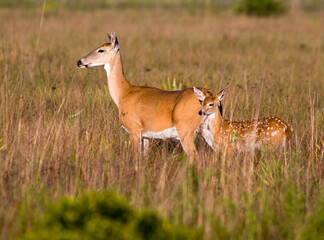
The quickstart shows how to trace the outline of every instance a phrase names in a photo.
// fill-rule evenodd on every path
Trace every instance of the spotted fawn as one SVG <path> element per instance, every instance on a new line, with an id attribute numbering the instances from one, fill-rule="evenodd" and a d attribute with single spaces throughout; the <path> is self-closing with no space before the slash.
<path id="1" fill-rule="evenodd" d="M 229 87 L 228 85 L 227 87 L 218 93 L 207 97 L 201 89 L 194 88 L 195 95 L 200 101 L 202 105 L 199 115 L 203 115 L 205 119 L 201 125 L 202 131 L 210 131 L 210 135 L 213 139 L 213 143 L 217 144 L 212 149 L 222 148 L 226 148 L 226 151 L 249 149 L 260 148 L 266 148 L 274 150 L 280 147 L 280 146 L 285 147 L 291 138 L 293 131 L 292 127 L 285 121 L 277 117 L 263 117 L 255 119 L 239 121 L 231 121 L 223 118 L 220 113 L 217 106 L 223 98 Z"/>

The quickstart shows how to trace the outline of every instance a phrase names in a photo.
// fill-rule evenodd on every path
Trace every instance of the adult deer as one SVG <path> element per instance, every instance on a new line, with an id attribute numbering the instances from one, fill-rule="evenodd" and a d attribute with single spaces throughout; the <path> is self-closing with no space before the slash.
<path id="1" fill-rule="evenodd" d="M 193 88 L 188 88 L 181 91 L 166 91 L 151 87 L 139 86 L 135 86 L 129 83 L 124 76 L 121 55 L 118 40 L 113 31 L 111 35 L 107 34 L 108 38 L 108 42 L 102 45 L 79 60 L 77 64 L 80 68 L 84 68 L 98 66 L 103 66 L 107 74 L 109 91 L 112 98 L 119 110 L 119 118 L 122 126 L 130 135 L 134 151 L 138 153 L 147 147 L 148 139 L 152 138 L 159 139 L 171 139 L 180 140 L 186 155 L 193 156 L 197 153 L 194 144 L 195 134 L 199 127 L 203 118 L 197 114 L 201 106 L 194 93 Z M 199 89 L 208 96 L 214 94 L 205 89 Z"/>
<path id="2" fill-rule="evenodd" d="M 217 94 L 210 95 L 206 95 L 200 89 L 194 88 L 195 95 L 202 103 L 201 109 L 198 114 L 204 116 L 204 120 L 201 127 L 204 131 L 210 131 L 214 139 L 215 147 L 225 148 L 227 152 L 231 152 L 235 149 L 239 150 L 264 147 L 274 150 L 280 146 L 284 147 L 291 138 L 293 130 L 287 122 L 277 117 L 264 117 L 255 119 L 239 121 L 232 121 L 222 118 L 222 117 L 216 106 L 218 105 L 223 98 L 229 86 L 228 86 Z"/>

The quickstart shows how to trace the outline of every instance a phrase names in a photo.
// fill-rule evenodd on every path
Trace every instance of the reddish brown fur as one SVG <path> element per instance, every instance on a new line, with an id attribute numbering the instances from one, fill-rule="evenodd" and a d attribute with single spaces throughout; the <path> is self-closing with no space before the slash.
<path id="1" fill-rule="evenodd" d="M 192 87 L 181 91 L 165 91 L 157 88 L 131 85 L 125 78 L 123 72 L 121 56 L 117 39 L 113 33 L 111 38 L 108 34 L 109 42 L 94 50 L 78 61 L 78 67 L 88 67 L 104 65 L 109 65 L 109 71 L 106 70 L 108 75 L 108 85 L 110 94 L 119 109 L 119 118 L 122 125 L 129 133 L 131 137 L 133 149 L 137 154 L 141 149 L 142 135 L 148 132 L 158 132 L 175 127 L 179 136 L 183 148 L 187 155 L 192 156 L 196 154 L 194 143 L 194 136 L 202 121 L 202 116 L 198 115 L 201 106 L 194 93 Z M 207 96 L 212 94 L 209 90 L 201 89 Z M 105 51 L 99 54 L 99 50 Z"/>

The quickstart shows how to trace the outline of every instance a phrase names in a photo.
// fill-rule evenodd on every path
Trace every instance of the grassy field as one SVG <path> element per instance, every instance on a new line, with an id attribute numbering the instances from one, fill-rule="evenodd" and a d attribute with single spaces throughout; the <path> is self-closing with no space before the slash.
<path id="1" fill-rule="evenodd" d="M 317 239 L 323 234 L 324 214 L 324 46 L 323 13 L 291 13 L 275 18 L 258 18 L 233 15 L 229 12 L 215 12 L 206 10 L 186 11 L 133 9 L 84 11 L 46 10 L 42 21 L 42 9 L 16 10 L 0 9 L 0 239 L 9 239 L 19 236 L 30 227 L 33 217 L 41 215 L 48 204 L 63 196 L 77 196 L 88 190 L 102 191 L 113 190 L 122 195 L 137 209 L 149 208 L 175 223 L 204 229 L 204 239 Z M 76 66 L 77 60 L 106 41 L 106 32 L 116 31 L 123 59 L 125 77 L 133 84 L 165 88 L 167 81 L 174 81 L 183 87 L 199 86 L 206 87 L 216 92 L 230 83 L 230 88 L 223 102 L 225 118 L 245 119 L 257 116 L 275 115 L 287 120 L 294 128 L 292 149 L 285 155 L 280 151 L 272 153 L 264 151 L 253 154 L 239 154 L 230 159 L 225 158 L 220 154 L 213 154 L 201 138 L 196 139 L 199 156 L 196 166 L 188 166 L 180 146 L 158 141 L 152 142 L 150 153 L 141 159 L 139 170 L 135 171 L 129 136 L 120 126 L 117 108 L 112 101 L 108 92 L 106 75 L 102 68 L 80 69 Z"/>

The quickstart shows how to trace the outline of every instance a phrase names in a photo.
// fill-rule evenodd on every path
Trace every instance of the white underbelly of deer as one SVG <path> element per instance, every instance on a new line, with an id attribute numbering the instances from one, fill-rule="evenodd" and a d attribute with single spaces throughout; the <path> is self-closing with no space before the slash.
<path id="1" fill-rule="evenodd" d="M 177 130 L 176 131 L 175 127 L 170 127 L 172 128 L 169 128 L 159 132 L 155 132 L 149 131 L 142 134 L 143 139 L 144 138 L 155 139 L 168 139 L 181 141 L 180 140 Z"/>

